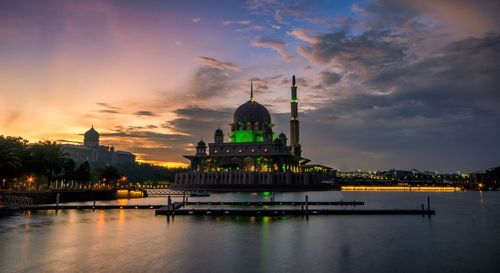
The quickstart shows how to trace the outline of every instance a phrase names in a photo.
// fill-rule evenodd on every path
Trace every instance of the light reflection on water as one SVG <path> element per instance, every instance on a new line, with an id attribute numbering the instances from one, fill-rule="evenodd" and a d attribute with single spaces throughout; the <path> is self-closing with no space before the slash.
<path id="1" fill-rule="evenodd" d="M 419 208 L 427 196 L 431 195 L 431 206 L 437 210 L 437 215 L 431 218 L 419 216 L 312 216 L 307 219 L 303 217 L 241 217 L 178 216 L 174 217 L 154 216 L 154 210 L 112 210 L 80 211 L 76 210 L 44 211 L 27 214 L 20 213 L 0 218 L 0 272 L 260 272 L 500 272 L 500 266 L 497 261 L 500 245 L 500 193 L 486 192 L 435 193 L 351 192 L 297 192 L 293 193 L 276 193 L 276 200 L 303 200 L 306 193 L 312 201 L 366 201 L 366 208 Z M 193 201 L 250 201 L 269 200 L 269 196 L 247 193 L 227 193 L 214 195 L 209 198 L 189 198 Z M 115 201 L 119 204 L 157 204 L 166 203 L 166 197 Z"/>

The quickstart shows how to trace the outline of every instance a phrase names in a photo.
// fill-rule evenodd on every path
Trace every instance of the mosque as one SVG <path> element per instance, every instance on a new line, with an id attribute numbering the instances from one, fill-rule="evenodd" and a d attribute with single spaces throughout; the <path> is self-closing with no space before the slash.
<path id="1" fill-rule="evenodd" d="M 199 141 L 194 155 L 184 155 L 191 162 L 189 173 L 177 173 L 173 187 L 182 188 L 296 188 L 314 185 L 326 185 L 331 182 L 335 172 L 329 167 L 318 165 L 307 165 L 310 160 L 302 157 L 302 148 L 300 142 L 300 135 L 298 113 L 297 87 L 294 75 L 292 79 L 291 94 L 290 139 L 282 132 L 276 137 L 273 131 L 273 125 L 269 111 L 254 99 L 252 83 L 250 90 L 250 100 L 239 106 L 233 114 L 233 120 L 230 125 L 231 131 L 227 136 L 228 142 L 224 141 L 225 135 L 220 128 L 214 131 L 214 142 L 207 145 L 203 140 Z"/>
<path id="2" fill-rule="evenodd" d="M 92 127 L 84 133 L 83 145 L 79 144 L 74 144 L 62 143 L 61 145 L 64 152 L 69 158 L 73 159 L 76 163 L 87 161 L 91 163 L 110 165 L 127 165 L 134 164 L 136 156 L 130 152 L 126 151 L 116 151 L 113 146 L 100 145 L 99 139 L 101 135 Z"/>

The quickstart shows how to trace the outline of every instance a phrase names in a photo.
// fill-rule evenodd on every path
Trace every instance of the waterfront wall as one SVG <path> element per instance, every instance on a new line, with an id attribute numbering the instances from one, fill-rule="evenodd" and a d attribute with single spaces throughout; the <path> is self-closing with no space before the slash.
<path id="1" fill-rule="evenodd" d="M 28 197 L 33 199 L 33 204 L 49 204 L 56 203 L 57 193 L 59 193 L 59 203 L 72 202 L 81 202 L 97 200 L 113 200 L 117 198 L 116 194 L 116 190 L 86 190 L 82 191 L 61 191 L 39 192 L 12 192 L 8 195 Z"/>
<path id="2" fill-rule="evenodd" d="M 305 172 L 298 173 L 290 172 L 190 172 L 186 173 L 180 173 L 176 174 L 173 187 L 185 188 L 196 187 L 203 187 L 207 188 L 220 187 L 234 188 L 235 187 L 249 188 L 254 186 L 261 187 L 267 187 L 271 188 L 276 187 L 290 187 L 290 188 L 307 186 L 322 185 L 321 181 L 331 181 L 331 175 L 325 173 Z"/>

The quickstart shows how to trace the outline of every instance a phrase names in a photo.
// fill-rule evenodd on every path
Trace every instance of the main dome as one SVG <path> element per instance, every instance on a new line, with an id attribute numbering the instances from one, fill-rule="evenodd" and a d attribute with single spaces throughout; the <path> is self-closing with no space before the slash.
<path id="1" fill-rule="evenodd" d="M 98 132 L 93 128 L 93 125 L 92 128 L 85 132 L 84 134 L 84 138 L 87 139 L 97 139 L 95 140 L 99 139 L 99 135 L 100 136 Z"/>
<path id="2" fill-rule="evenodd" d="M 253 100 L 251 100 L 239 106 L 235 111 L 233 117 L 233 121 L 235 124 L 240 122 L 244 123 L 249 122 L 254 123 L 256 122 L 270 124 L 271 122 L 271 116 L 267 109 L 264 106 Z"/>

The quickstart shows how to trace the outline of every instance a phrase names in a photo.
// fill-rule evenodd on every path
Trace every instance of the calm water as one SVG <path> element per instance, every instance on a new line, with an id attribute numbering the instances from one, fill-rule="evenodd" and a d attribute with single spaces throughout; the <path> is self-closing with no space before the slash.
<path id="1" fill-rule="evenodd" d="M 209 217 L 176 216 L 174 219 L 155 215 L 153 210 L 67 211 L 34 213 L 30 215 L 21 214 L 0 217 L 0 272 L 248 272 L 500 272 L 500 192 L 419 193 L 345 192 L 305 192 L 299 193 L 281 193 L 276 195 L 277 200 L 303 200 L 306 193 L 313 200 L 351 200 L 366 201 L 366 208 L 419 208 L 427 196 L 431 195 L 431 205 L 438 213 L 431 218 L 419 216 L 312 216 L 308 219 L 301 217 Z M 213 194 L 210 200 L 268 200 L 268 196 L 247 193 Z M 166 201 L 162 199 L 146 199 L 120 202 L 153 204 Z"/>

